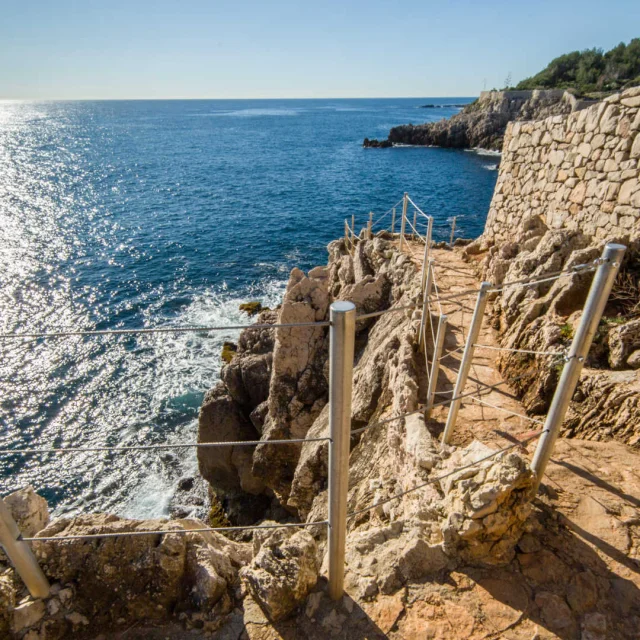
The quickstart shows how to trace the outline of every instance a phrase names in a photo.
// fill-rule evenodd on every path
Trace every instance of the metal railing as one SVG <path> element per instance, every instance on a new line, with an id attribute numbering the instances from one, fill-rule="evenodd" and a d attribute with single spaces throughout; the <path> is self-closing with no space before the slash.
<path id="1" fill-rule="evenodd" d="M 0 449 L 0 455 L 32 455 L 106 451 L 111 452 L 181 448 L 299 444 L 327 441 L 329 450 L 328 519 L 324 521 L 231 527 L 205 527 L 198 529 L 168 529 L 44 537 L 23 538 L 4 501 L 0 498 L 0 542 L 33 597 L 45 597 L 49 592 L 49 585 L 28 543 L 40 541 L 52 542 L 125 536 L 174 535 L 212 531 L 221 532 L 297 527 L 328 526 L 329 592 L 333 600 L 342 597 L 344 589 L 344 570 L 347 524 L 349 519 L 476 465 L 541 436 L 532 464 L 538 484 L 543 475 L 563 419 L 625 250 L 622 245 L 607 245 L 601 259 L 590 265 L 582 265 L 566 271 L 522 281 L 502 283 L 498 288 L 485 281 L 479 289 L 470 289 L 446 296 L 440 296 L 434 270 L 435 262 L 430 255 L 433 218 L 426 215 L 405 193 L 403 202 L 399 248 L 404 248 L 407 223 L 425 244 L 419 294 L 415 303 L 357 316 L 353 302 L 337 301 L 330 306 L 330 320 L 317 322 L 241 325 L 230 327 L 165 327 L 145 329 L 70 331 L 0 334 L 1 339 L 61 338 L 71 336 L 125 335 L 139 333 L 204 332 L 234 329 L 329 327 L 329 436 L 315 438 L 107 447 Z M 450 405 L 443 438 L 444 444 L 450 441 L 462 401 L 467 399 L 511 413 L 536 423 L 540 421 L 491 404 L 477 394 L 514 382 L 517 378 L 490 385 L 480 383 L 480 389 L 464 392 L 475 348 L 504 349 L 477 343 L 488 293 L 501 291 L 510 286 L 531 286 L 579 272 L 597 268 L 578 331 L 567 354 L 563 372 L 542 430 L 472 463 L 351 513 L 347 509 L 350 440 L 353 435 L 418 414 L 429 416 L 434 407 Z M 351 430 L 351 406 L 356 322 L 362 320 L 414 309 L 422 309 L 418 341 L 424 352 L 428 382 L 426 404 L 417 410 L 378 421 L 355 430 Z M 450 398 L 435 403 L 440 362 L 462 349 L 461 347 L 442 353 L 448 322 L 441 303 L 459 304 L 460 300 L 471 295 L 478 295 L 456 382 Z M 355 221 L 352 216 L 351 226 L 345 219 L 345 248 L 351 254 L 356 246 Z M 397 204 L 375 221 L 370 213 L 365 237 L 371 239 L 374 225 L 391 213 L 392 234 L 395 224 Z M 558 356 L 562 353 L 505 348 L 506 351 Z M 419 214 L 427 219 L 424 238 L 418 233 L 416 218 Z M 438 306 L 437 333 L 433 328 L 431 304 Z M 427 347 L 427 331 L 431 333 L 433 346 L 430 364 Z M 414 207 L 414 225 L 407 220 L 408 203 Z"/>

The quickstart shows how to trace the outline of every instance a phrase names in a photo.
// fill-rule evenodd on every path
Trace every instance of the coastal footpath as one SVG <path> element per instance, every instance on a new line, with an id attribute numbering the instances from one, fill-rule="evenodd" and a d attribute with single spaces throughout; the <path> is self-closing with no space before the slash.
<path id="1" fill-rule="evenodd" d="M 494 349 L 481 354 L 473 368 L 474 384 L 510 383 L 482 397 L 489 405 L 462 404 L 452 446 L 440 447 L 439 439 L 447 414 L 446 402 L 426 418 L 423 407 L 428 379 L 419 342 L 422 243 L 406 242 L 401 252 L 397 237 L 384 232 L 330 243 L 328 264 L 305 273 L 294 268 L 280 308 L 258 314 L 255 328 L 243 330 L 219 381 L 205 397 L 199 417 L 199 442 L 261 440 L 261 445 L 200 449 L 197 459 L 213 505 L 207 523 L 194 518 L 142 521 L 95 513 L 50 522 L 46 502 L 27 488 L 5 499 L 25 537 L 43 538 L 31 545 L 53 588 L 48 599 L 32 599 L 6 560 L 0 560 L 0 636 L 22 640 L 77 638 L 207 638 L 393 638 L 549 638 L 602 640 L 635 636 L 640 621 L 640 485 L 636 470 L 640 456 L 640 253 L 640 88 L 633 88 L 586 109 L 507 127 L 497 185 L 484 234 L 468 246 L 434 248 L 437 282 L 442 297 L 478 288 L 481 277 L 498 285 L 536 276 L 543 281 L 534 286 L 493 292 L 479 342 Z M 328 330 L 324 326 L 273 327 L 269 325 L 327 321 L 330 303 L 340 298 L 354 301 L 358 314 L 403 309 L 357 322 L 351 427 L 358 432 L 351 442 L 345 597 L 335 604 L 326 596 L 326 529 L 324 525 L 254 532 L 198 532 L 203 526 L 268 525 L 323 522 L 327 516 L 327 444 L 315 439 L 328 435 Z M 535 498 L 529 462 L 533 447 L 513 443 L 531 436 L 532 423 L 545 414 L 562 364 L 548 354 L 570 344 L 592 277 L 581 271 L 544 283 L 544 277 L 599 258 L 604 241 L 621 241 L 629 247 L 540 492 Z M 440 393 L 451 393 L 471 315 L 466 304 L 451 309 Z M 61 536 L 86 536 L 133 531 L 167 531 L 150 536 L 54 540 Z M 311 441 L 275 447 L 268 441 L 303 437 Z M 543 354 L 504 353 L 500 347 L 539 351 Z M 515 417 L 491 408 L 492 403 L 508 409 Z M 513 448 L 483 461 L 507 445 Z"/>
<path id="2" fill-rule="evenodd" d="M 364 139 L 363 147 L 384 148 L 399 145 L 434 146 L 456 148 L 481 148 L 498 151 L 502 148 L 506 127 L 509 122 L 537 120 L 554 115 L 564 115 L 581 109 L 594 102 L 578 99 L 572 94 L 563 90 L 551 89 L 547 90 L 491 91 L 482 92 L 477 100 L 466 106 L 457 114 L 448 119 L 417 125 L 410 124 L 394 127 L 390 130 L 387 140 Z"/>

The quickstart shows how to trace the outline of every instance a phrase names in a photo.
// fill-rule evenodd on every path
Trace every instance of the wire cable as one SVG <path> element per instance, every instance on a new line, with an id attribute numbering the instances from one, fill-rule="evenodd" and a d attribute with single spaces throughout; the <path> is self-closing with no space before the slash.
<path id="1" fill-rule="evenodd" d="M 515 412 L 509 410 L 490 403 L 486 401 L 476 397 L 471 397 L 470 400 L 472 401 L 476 401 L 482 404 L 495 409 L 511 415 L 512 416 L 521 418 L 529 421 L 535 423 L 539 424 L 544 425 L 544 421 L 543 421 Z"/>
<path id="2" fill-rule="evenodd" d="M 330 327 L 330 321 L 320 321 L 318 322 L 264 324 L 217 326 L 189 327 L 171 327 L 140 329 L 91 330 L 87 331 L 65 331 L 38 333 L 0 333 L 0 339 L 37 338 L 56 338 L 76 336 L 94 336 L 169 333 L 204 332 L 251 329 L 265 329 L 311 327 Z"/>
<path id="3" fill-rule="evenodd" d="M 474 347 L 484 349 L 498 351 L 517 353 L 538 355 L 549 356 L 559 356 L 566 357 L 567 350 L 557 351 L 542 351 L 522 349 L 518 349 L 502 347 L 498 347 L 486 345 L 478 344 L 473 344 Z"/>
<path id="4" fill-rule="evenodd" d="M 296 528 L 323 525 L 328 525 L 328 521 L 317 521 L 308 523 L 286 523 L 270 525 L 242 526 L 216 527 L 206 527 L 195 529 L 179 529 L 140 531 L 114 532 L 109 532 L 94 534 L 84 534 L 64 536 L 36 537 L 22 538 L 24 542 L 57 542 L 75 540 L 89 540 L 103 538 L 134 537 L 153 535 L 179 535 L 194 534 L 209 532 L 225 532 L 249 530 L 253 530 L 285 528 L 298 527 Z"/>
<path id="5" fill-rule="evenodd" d="M 330 437 L 306 438 L 279 440 L 263 440 L 196 443 L 121 446 L 111 447 L 68 447 L 44 449 L 0 449 L 0 455 L 7 455 L 14 454 L 27 455 L 78 453 L 112 452 L 147 451 L 158 450 L 192 448 L 218 448 L 228 446 L 254 446 L 266 444 L 296 444 L 310 442 L 329 441 Z"/>

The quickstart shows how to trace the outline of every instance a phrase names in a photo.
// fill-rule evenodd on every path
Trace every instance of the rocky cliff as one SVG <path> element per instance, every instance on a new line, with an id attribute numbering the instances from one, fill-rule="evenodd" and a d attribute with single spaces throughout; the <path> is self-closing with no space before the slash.
<path id="1" fill-rule="evenodd" d="M 627 637 L 640 621 L 640 601 L 633 571 L 638 546 L 633 509 L 613 501 L 604 489 L 583 488 L 584 477 L 561 478 L 566 498 L 601 491 L 597 501 L 607 508 L 601 514 L 579 500 L 568 505 L 550 497 L 531 503 L 532 480 L 525 451 L 515 447 L 498 455 L 490 426 L 496 418 L 462 407 L 458 446 L 441 448 L 437 442 L 447 411 L 438 409 L 428 421 L 419 407 L 427 386 L 424 359 L 417 343 L 420 310 L 413 307 L 358 322 L 351 427 L 369 427 L 352 438 L 351 448 L 346 580 L 347 595 L 337 604 L 326 597 L 326 531 L 322 524 L 303 529 L 264 529 L 242 536 L 201 531 L 203 523 L 193 519 L 138 521 L 97 514 L 49 521 L 45 503 L 30 492 L 7 500 L 24 533 L 47 539 L 32 546 L 53 587 L 47 600 L 33 600 L 5 562 L 0 577 L 0 628 L 5 637 L 25 640 L 75 638 L 182 638 L 186 629 L 193 638 L 314 638 L 515 637 Z M 202 449 L 198 460 L 213 489 L 228 508 L 228 518 L 265 525 L 325 520 L 327 513 L 327 444 L 312 441 L 278 449 L 267 440 L 285 437 L 308 438 L 327 435 L 327 327 L 268 327 L 273 323 L 325 320 L 331 299 L 352 298 L 360 313 L 415 305 L 421 281 L 417 245 L 400 254 L 396 241 L 383 234 L 370 241 L 359 240 L 352 256 L 342 240 L 330 244 L 328 265 L 305 274 L 294 269 L 280 310 L 264 313 L 256 320 L 261 327 L 245 331 L 219 385 L 208 395 L 201 410 L 200 441 L 263 439 L 257 448 L 235 446 L 227 456 L 214 449 Z M 595 523 L 606 533 L 617 519 L 618 537 L 607 536 L 608 551 L 629 564 L 620 568 L 566 528 L 563 517 L 591 530 Z M 617 469 L 625 469 L 615 501 L 638 490 L 629 472 L 636 462 L 626 451 L 589 451 L 598 461 L 615 454 Z M 60 536 L 96 535 L 157 530 L 150 536 L 56 540 Z M 464 265 L 457 250 L 437 249 L 434 257 L 458 270 Z M 460 285 L 457 271 L 454 278 L 440 277 L 442 291 Z M 459 333 L 450 333 L 446 348 L 455 347 Z M 443 393 L 454 380 L 445 376 Z"/>
<path id="2" fill-rule="evenodd" d="M 363 147 L 388 147 L 396 144 L 461 148 L 482 148 L 494 150 L 501 150 L 507 123 L 514 121 L 537 120 L 548 116 L 567 114 L 583 108 L 586 103 L 577 99 L 571 94 L 562 90 L 534 90 L 532 91 L 504 91 L 482 92 L 478 100 L 464 107 L 461 112 L 448 119 L 443 119 L 437 122 L 415 125 L 409 124 L 391 128 L 388 139 L 383 141 L 365 139 Z"/>
<path id="3" fill-rule="evenodd" d="M 477 286 L 480 276 L 497 283 L 550 274 L 596 260 L 605 240 L 621 240 L 630 246 L 604 317 L 540 494 L 532 500 L 531 449 L 517 443 L 534 435 L 523 415 L 543 415 L 554 390 L 562 363 L 551 356 L 494 352 L 475 360 L 470 387 L 506 380 L 509 384 L 484 396 L 487 406 L 463 403 L 452 447 L 437 443 L 447 415 L 446 401 L 427 419 L 423 410 L 427 381 L 424 356 L 418 340 L 422 246 L 409 242 L 400 253 L 397 240 L 384 233 L 370 240 L 359 238 L 353 251 L 341 240 L 329 244 L 329 264 L 306 273 L 293 269 L 281 307 L 262 312 L 228 352 L 220 381 L 205 397 L 199 418 L 199 442 L 230 441 L 231 448 L 200 448 L 197 459 L 214 501 L 209 523 L 191 517 L 172 520 L 130 520 L 103 513 L 51 520 L 44 500 L 28 487 L 4 499 L 25 537 L 42 538 L 31 545 L 53 588 L 48 599 L 32 599 L 4 556 L 0 557 L 0 636 L 20 640 L 147 638 L 296 638 L 549 638 L 601 640 L 634 637 L 640 624 L 640 514 L 637 446 L 640 442 L 640 252 L 637 203 L 640 90 L 632 89 L 576 114 L 508 126 L 499 178 L 484 235 L 466 248 L 434 248 L 439 291 L 455 293 Z M 206 526 L 303 524 L 327 519 L 327 444 L 313 439 L 328 436 L 328 333 L 327 326 L 281 327 L 272 325 L 326 321 L 332 300 L 353 300 L 359 313 L 393 311 L 357 322 L 351 427 L 359 432 L 351 440 L 345 597 L 337 604 L 326 597 L 326 531 L 324 525 L 238 532 L 203 531 Z M 481 344 L 555 352 L 570 341 L 591 280 L 590 272 L 580 271 L 524 289 L 507 287 L 490 301 L 490 323 L 482 327 Z M 451 393 L 469 321 L 468 305 L 456 302 L 451 310 L 439 398 Z M 202 507 L 201 496 L 185 483 L 181 504 Z M 292 438 L 309 441 L 282 446 L 269 441 Z M 512 415 L 490 408 L 507 405 Z"/>

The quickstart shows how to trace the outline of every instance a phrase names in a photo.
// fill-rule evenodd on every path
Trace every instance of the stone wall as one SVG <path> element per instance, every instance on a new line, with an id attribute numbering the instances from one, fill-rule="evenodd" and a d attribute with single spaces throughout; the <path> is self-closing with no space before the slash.
<path id="1" fill-rule="evenodd" d="M 523 224 L 532 217 L 539 217 L 549 229 L 581 230 L 585 235 L 600 240 L 640 236 L 640 186 L 639 177 L 640 143 L 640 86 L 609 97 L 603 101 L 567 116 L 557 115 L 538 121 L 509 123 L 505 136 L 501 166 L 483 237 L 484 244 L 494 244 L 523 239 Z"/>

